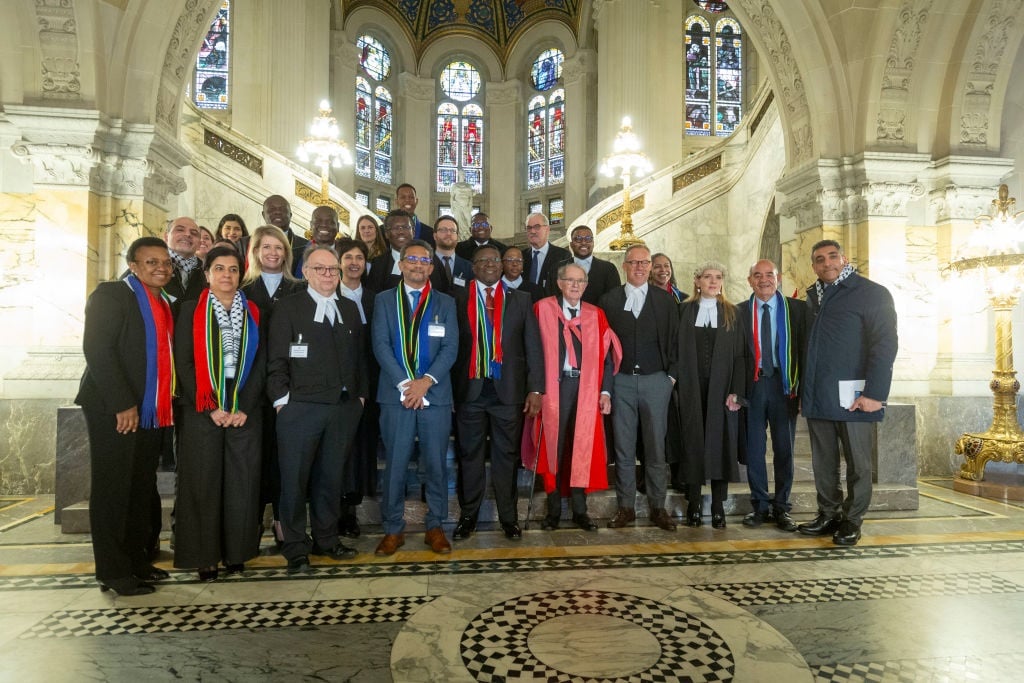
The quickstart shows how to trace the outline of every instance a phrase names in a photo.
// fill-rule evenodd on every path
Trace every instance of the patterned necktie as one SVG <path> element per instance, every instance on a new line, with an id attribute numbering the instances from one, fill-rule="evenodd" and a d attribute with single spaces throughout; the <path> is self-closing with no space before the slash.
<path id="1" fill-rule="evenodd" d="M 762 312 L 760 336 L 761 356 L 761 375 L 765 377 L 771 377 L 774 373 L 774 351 L 772 343 L 771 318 L 771 307 L 766 304 L 762 304 Z"/>
<path id="2" fill-rule="evenodd" d="M 488 320 L 493 321 L 494 305 L 493 291 L 495 287 L 490 286 L 485 288 L 485 303 L 486 313 Z"/>

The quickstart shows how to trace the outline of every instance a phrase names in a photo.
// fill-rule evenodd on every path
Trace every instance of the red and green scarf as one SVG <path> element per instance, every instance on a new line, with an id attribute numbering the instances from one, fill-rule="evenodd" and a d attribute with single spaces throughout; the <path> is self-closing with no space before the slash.
<path id="1" fill-rule="evenodd" d="M 776 291 L 772 307 L 774 328 L 776 332 L 779 360 L 779 368 L 783 383 L 784 394 L 795 397 L 799 384 L 798 364 L 796 360 L 788 299 Z M 751 312 L 751 325 L 754 349 L 754 382 L 759 379 L 762 354 L 760 321 L 757 300 L 752 294 L 749 300 Z"/>
<path id="2" fill-rule="evenodd" d="M 431 287 L 429 279 L 423 289 L 415 311 L 409 311 L 408 295 L 405 285 L 401 283 L 395 288 L 398 319 L 398 334 L 395 339 L 393 349 L 397 362 L 405 370 L 407 378 L 412 380 L 423 375 L 429 365 L 429 357 L 428 328 L 434 307 Z"/>
<path id="3" fill-rule="evenodd" d="M 246 316 L 239 339 L 235 380 L 230 389 L 224 373 L 223 352 L 220 330 L 209 289 L 204 289 L 197 303 L 193 316 L 193 351 L 196 373 L 196 394 L 195 403 L 197 412 L 219 409 L 232 413 L 238 412 L 238 398 L 252 368 L 259 341 L 259 309 L 239 292 Z"/>
<path id="4" fill-rule="evenodd" d="M 145 336 L 146 378 L 139 412 L 140 428 L 148 429 L 173 426 L 172 398 L 175 392 L 175 383 L 172 340 L 173 334 L 173 320 L 169 298 L 162 290 L 159 296 L 155 295 L 133 273 L 124 279 L 134 294 L 143 319 Z"/>
<path id="5" fill-rule="evenodd" d="M 468 296 L 467 316 L 471 327 L 472 346 L 469 369 L 469 379 L 482 379 L 487 378 L 500 379 L 503 359 L 502 344 L 502 329 L 504 316 L 505 294 L 505 285 L 500 280 L 493 286 L 494 311 L 492 316 L 487 316 L 485 295 L 475 281 L 470 285 L 477 296 Z"/>

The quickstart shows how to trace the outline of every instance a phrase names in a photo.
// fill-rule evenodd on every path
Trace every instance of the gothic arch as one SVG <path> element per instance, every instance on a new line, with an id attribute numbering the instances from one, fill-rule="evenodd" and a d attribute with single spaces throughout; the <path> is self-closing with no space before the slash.
<path id="1" fill-rule="evenodd" d="M 553 21 L 545 21 L 532 26 L 523 33 L 512 47 L 507 58 L 505 67 L 508 78 L 516 78 L 523 74 L 527 73 L 533 60 L 539 51 L 551 47 L 556 47 L 562 51 L 567 59 L 573 57 L 577 50 L 576 40 L 572 32 L 563 22 Z"/>
<path id="2" fill-rule="evenodd" d="M 377 9 L 369 7 L 361 7 L 352 11 L 345 23 L 345 34 L 348 42 L 354 45 L 356 39 L 365 33 L 377 34 L 378 39 L 384 37 L 387 49 L 395 51 L 391 55 L 393 67 L 396 73 L 415 70 L 417 62 L 413 46 L 409 41 L 408 34 L 392 16 Z"/>
<path id="3" fill-rule="evenodd" d="M 505 70 L 494 51 L 483 41 L 468 36 L 445 36 L 431 43 L 423 53 L 418 66 L 418 75 L 424 78 L 435 78 L 450 59 L 455 57 L 469 59 L 480 71 L 484 82 L 505 81 Z"/>

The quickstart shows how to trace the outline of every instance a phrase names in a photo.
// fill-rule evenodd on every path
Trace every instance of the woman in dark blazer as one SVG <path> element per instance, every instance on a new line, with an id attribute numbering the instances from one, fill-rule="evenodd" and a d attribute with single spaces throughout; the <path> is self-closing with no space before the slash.
<path id="1" fill-rule="evenodd" d="M 123 596 L 147 594 L 155 590 L 150 582 L 168 578 L 167 572 L 150 565 L 147 549 L 153 531 L 150 504 L 156 495 L 156 474 L 165 428 L 173 424 L 171 403 L 173 382 L 171 337 L 174 325 L 169 301 L 162 289 L 171 279 L 173 268 L 166 243 L 157 237 L 143 237 L 130 244 L 126 257 L 130 273 L 123 280 L 101 283 L 90 296 L 86 306 L 83 348 L 87 366 L 75 402 L 82 406 L 89 436 L 91 471 L 90 520 L 97 579 L 103 591 L 112 590 Z"/>
<path id="2" fill-rule="evenodd" d="M 184 408 L 177 462 L 177 483 L 175 513 L 175 567 L 198 568 L 200 580 L 211 581 L 218 577 L 218 564 L 222 562 L 230 574 L 243 571 L 245 562 L 258 554 L 261 529 L 259 519 L 261 452 L 261 407 L 265 373 L 265 345 L 259 331 L 259 309 L 238 290 L 245 262 L 237 249 L 227 245 L 211 248 L 203 265 L 209 286 L 196 301 L 185 302 L 179 315 L 175 341 L 175 360 Z"/>
<path id="3" fill-rule="evenodd" d="M 306 287 L 306 283 L 293 277 L 293 256 L 289 239 L 281 229 L 271 225 L 264 225 L 255 229 L 248 241 L 249 247 L 247 272 L 243 281 L 242 293 L 252 302 L 258 306 L 262 314 L 261 327 L 267 331 L 274 306 L 279 300 Z M 283 538 L 280 530 L 278 510 L 278 501 L 280 493 L 280 476 L 278 458 L 276 428 L 276 412 L 268 399 L 264 395 L 261 406 L 262 422 L 261 510 L 258 516 L 262 523 L 262 511 L 267 504 L 272 506 L 274 525 L 273 530 L 275 539 L 279 545 Z"/>
<path id="4" fill-rule="evenodd" d="M 679 367 L 678 400 L 682 433 L 683 473 L 685 477 L 688 503 L 686 525 L 696 528 L 702 524 L 702 483 L 710 478 L 712 495 L 712 526 L 717 529 L 725 528 L 724 502 L 729 480 L 738 480 L 739 404 L 737 399 L 744 391 L 744 350 L 741 329 L 734 306 L 722 296 L 725 268 L 720 263 L 708 262 L 694 270 L 694 295 L 682 305 L 679 332 Z"/>

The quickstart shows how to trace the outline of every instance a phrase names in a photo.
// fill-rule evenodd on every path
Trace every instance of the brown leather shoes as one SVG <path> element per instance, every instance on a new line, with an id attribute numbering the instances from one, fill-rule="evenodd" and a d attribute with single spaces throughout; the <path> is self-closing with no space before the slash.
<path id="1" fill-rule="evenodd" d="M 394 554 L 405 542 L 404 534 L 401 533 L 397 534 L 386 534 L 377 547 L 375 551 L 375 555 L 380 556 L 389 556 Z"/>
<path id="2" fill-rule="evenodd" d="M 442 527 L 435 527 L 426 531 L 424 542 L 426 545 L 430 546 L 433 552 L 440 554 L 446 554 L 451 552 L 451 546 L 444 533 Z"/>
<path id="3" fill-rule="evenodd" d="M 610 520 L 607 525 L 610 528 L 622 528 L 635 521 L 636 517 L 634 509 L 620 508 L 619 507 L 614 517 Z"/>
<path id="4" fill-rule="evenodd" d="M 676 524 L 668 514 L 666 509 L 660 508 L 662 509 L 651 509 L 650 520 L 653 524 L 662 529 L 668 531 L 675 531 L 677 527 Z"/>

